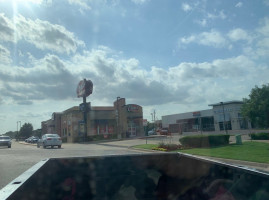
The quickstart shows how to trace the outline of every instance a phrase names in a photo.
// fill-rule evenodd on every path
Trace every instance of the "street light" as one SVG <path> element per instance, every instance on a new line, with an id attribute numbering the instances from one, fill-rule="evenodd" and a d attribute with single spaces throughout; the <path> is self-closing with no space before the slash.
<path id="1" fill-rule="evenodd" d="M 17 139 L 19 135 L 18 126 L 18 122 L 20 125 L 20 130 L 21 128 L 21 121 L 17 121 Z"/>
<path id="2" fill-rule="evenodd" d="M 223 123 L 224 129 L 226 134 L 229 134 L 227 133 L 226 124 L 225 115 L 224 110 L 224 106 L 223 102 L 220 102 L 221 106 L 222 104 L 223 114 L 223 119 L 224 119 Z"/>

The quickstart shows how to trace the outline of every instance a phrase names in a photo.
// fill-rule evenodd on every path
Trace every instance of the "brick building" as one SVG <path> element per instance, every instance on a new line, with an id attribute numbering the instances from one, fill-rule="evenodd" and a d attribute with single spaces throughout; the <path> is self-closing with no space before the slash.
<path id="1" fill-rule="evenodd" d="M 143 124 L 143 111 L 141 106 L 134 104 L 127 104 L 126 106 L 125 98 L 118 98 L 113 104 L 113 106 L 99 107 L 92 106 L 89 102 L 87 105 L 89 110 L 87 114 L 87 136 L 104 135 L 104 137 L 109 134 L 116 134 L 120 137 L 129 137 L 142 136 L 144 135 Z M 59 113 L 53 113 L 52 118 L 48 120 L 41 123 L 42 129 L 42 134 L 49 133 L 55 133 L 59 134 L 62 138 L 68 142 L 73 142 L 78 141 L 78 139 L 84 137 L 85 129 L 85 124 L 83 118 L 83 114 L 82 110 L 80 106 L 75 106 Z"/>

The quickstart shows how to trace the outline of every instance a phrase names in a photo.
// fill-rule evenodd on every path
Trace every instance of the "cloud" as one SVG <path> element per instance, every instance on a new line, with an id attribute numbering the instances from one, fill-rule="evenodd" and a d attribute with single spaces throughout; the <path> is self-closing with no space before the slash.
<path id="1" fill-rule="evenodd" d="M 197 20 L 193 21 L 195 22 L 201 26 L 204 27 L 207 25 L 207 20 L 205 19 L 201 19 L 203 20 Z"/>
<path id="2" fill-rule="evenodd" d="M 227 34 L 230 40 L 234 41 L 245 40 L 250 42 L 252 39 L 247 32 L 247 31 L 244 30 L 240 28 L 235 28 L 237 29 L 234 29 L 228 32 L 228 34 Z"/>
<path id="3" fill-rule="evenodd" d="M 216 93 L 225 97 L 226 89 L 238 85 L 242 80 L 251 83 L 257 78 L 254 71 L 259 70 L 265 75 L 269 75 L 268 68 L 261 68 L 245 55 L 227 59 L 219 59 L 204 63 L 183 63 L 166 69 L 152 66 L 150 70 L 142 69 L 138 60 L 134 58 L 126 59 L 120 59 L 107 48 L 101 48 L 90 51 L 86 51 L 82 54 L 75 55 L 68 61 L 62 60 L 58 57 L 54 55 L 48 55 L 41 59 L 34 59 L 31 64 L 35 67 L 28 68 L 16 67 L 5 67 L 3 64 L 0 69 L 0 82 L 1 94 L 5 99 L 9 99 L 21 105 L 33 105 L 37 102 L 46 100 L 65 101 L 68 99 L 76 100 L 76 87 L 79 81 L 83 78 L 91 79 L 94 85 L 93 93 L 91 97 L 99 102 L 110 102 L 114 100 L 117 95 L 126 98 L 130 102 L 134 102 L 143 106 L 156 105 L 160 105 L 169 103 L 194 104 L 198 101 L 206 101 L 204 94 L 212 94 L 212 88 L 224 88 Z M 242 90 L 239 94 L 235 92 L 232 99 L 236 99 L 234 96 L 242 94 L 246 90 Z M 226 83 L 225 87 L 222 82 Z"/>
<path id="4" fill-rule="evenodd" d="M 224 20 L 224 19 L 228 18 L 227 17 L 224 12 L 223 10 L 219 11 L 217 14 L 207 13 L 207 18 L 210 19 L 219 19 L 219 18 Z"/>
<path id="5" fill-rule="evenodd" d="M 86 10 L 91 10 L 91 8 L 85 1 L 79 0 L 68 0 L 68 2 L 70 5 L 74 5 L 78 6 L 83 9 Z"/>
<path id="6" fill-rule="evenodd" d="M 84 46 L 84 42 L 80 41 L 81 40 L 76 39 L 73 33 L 66 30 L 63 26 L 52 24 L 47 21 L 42 21 L 38 19 L 34 20 L 28 19 L 20 15 L 17 17 L 15 17 L 15 23 L 18 30 L 19 36 L 22 39 L 34 45 L 38 48 L 42 50 L 51 50 L 60 53 L 68 53 L 66 54 L 74 53 L 79 46 Z"/>
<path id="7" fill-rule="evenodd" d="M 181 7 L 185 12 L 187 12 L 191 10 L 192 10 L 192 8 L 189 4 L 185 3 L 183 3 Z"/>
<path id="8" fill-rule="evenodd" d="M 131 0 L 132 2 L 138 5 L 141 5 L 151 0 Z"/>
<path id="9" fill-rule="evenodd" d="M 243 3 L 242 2 L 238 2 L 235 6 L 235 7 L 239 8 L 243 6 Z"/>
<path id="10" fill-rule="evenodd" d="M 10 20 L 6 17 L 5 17 L 4 13 L 0 13 L 0 41 L 13 41 L 14 39 L 14 27 L 11 21 L 12 20 Z"/>
<path id="11" fill-rule="evenodd" d="M 68 54 L 76 52 L 77 48 L 85 45 L 83 41 L 77 39 L 72 32 L 70 32 L 60 25 L 52 24 L 47 21 L 43 21 L 38 19 L 34 20 L 28 19 L 20 15 L 14 17 L 14 22 L 3 15 L 5 14 L 0 14 L 0 40 L 7 42 L 17 42 L 21 40 L 24 40 L 33 45 L 37 48 L 43 50 L 48 50 L 59 53 L 66 53 Z M 16 26 L 16 34 L 14 33 L 15 29 Z"/>
<path id="12" fill-rule="evenodd" d="M 0 61 L 4 64 L 9 64 L 13 61 L 11 61 L 10 52 L 9 50 L 0 44 Z"/>
<path id="13" fill-rule="evenodd" d="M 212 29 L 210 32 L 203 32 L 199 34 L 193 35 L 187 37 L 183 37 L 179 39 L 179 46 L 181 46 L 185 44 L 194 43 L 201 44 L 199 45 L 209 46 L 217 48 L 227 47 L 228 45 L 228 43 L 224 36 L 218 31 Z"/>

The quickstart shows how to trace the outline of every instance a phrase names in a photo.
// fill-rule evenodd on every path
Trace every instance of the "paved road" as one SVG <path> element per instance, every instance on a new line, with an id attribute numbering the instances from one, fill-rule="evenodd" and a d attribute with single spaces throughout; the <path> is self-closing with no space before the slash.
<path id="1" fill-rule="evenodd" d="M 129 147 L 140 144 L 144 144 L 148 143 L 153 144 L 157 144 L 160 142 L 165 142 L 178 143 L 179 135 L 171 137 L 160 137 L 145 139 L 137 139 L 105 142 L 96 144 L 63 144 L 61 149 L 54 148 L 54 149 L 47 148 L 49 149 L 37 148 L 36 146 L 20 144 L 17 142 L 13 142 L 13 145 L 11 149 L 4 147 L 0 147 L 0 189 L 24 172 L 32 166 L 37 163 L 41 160 L 47 158 L 72 157 L 97 156 L 95 155 L 115 155 L 124 154 L 145 153 L 145 151 L 142 151 L 131 149 Z M 268 164 L 261 164 L 246 162 L 223 159 L 213 159 L 232 164 L 247 166 L 264 170 L 269 171 L 269 167 Z M 232 138 L 230 142 L 234 142 L 234 138 Z M 243 137 L 244 140 L 247 140 L 248 138 Z"/>
<path id="2" fill-rule="evenodd" d="M 143 151 L 129 149 L 125 146 L 115 145 L 106 145 L 109 143 L 97 144 L 63 144 L 61 149 L 53 148 L 55 149 L 46 148 L 48 149 L 38 148 L 35 146 L 21 144 L 17 142 L 13 142 L 11 149 L 4 147 L 0 147 L 0 189 L 31 167 L 43 159 L 48 158 L 71 157 L 82 157 L 86 156 L 107 155 L 131 154 L 136 153 L 143 153 Z"/>

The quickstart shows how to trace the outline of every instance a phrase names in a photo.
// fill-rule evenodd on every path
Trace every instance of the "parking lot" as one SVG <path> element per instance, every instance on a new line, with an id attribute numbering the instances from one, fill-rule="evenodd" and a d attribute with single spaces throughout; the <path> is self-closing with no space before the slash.
<path id="1" fill-rule="evenodd" d="M 52 149 L 49 147 L 45 149 L 36 147 L 36 144 L 30 144 L 20 143 L 13 140 L 11 148 L 4 147 L 0 147 L 0 183 L 0 189 L 31 167 L 43 159 L 48 158 L 73 157 L 97 156 L 106 155 L 132 154 L 135 153 L 143 153 L 143 151 L 139 151 L 126 148 L 128 147 L 112 144 L 104 143 L 104 145 L 100 144 L 69 144 L 67 143 L 62 145 L 62 148 L 58 149 L 56 147 Z"/>
<path id="2" fill-rule="evenodd" d="M 93 143 L 83 144 L 78 144 L 64 143 L 61 148 L 37 148 L 36 144 L 32 144 L 23 142 L 17 142 L 13 140 L 12 144 L 12 148 L 0 147 L 0 189 L 31 167 L 43 159 L 50 158 L 73 157 L 99 156 L 108 155 L 134 154 L 149 153 L 148 151 L 139 150 L 131 148 L 132 146 L 142 144 L 157 144 L 161 142 L 170 143 L 178 143 L 178 141 L 181 136 L 179 135 L 173 135 L 172 137 L 160 136 L 148 137 L 137 139 L 139 138 L 134 139 L 115 141 L 105 141 Z M 213 158 L 216 160 L 232 164 L 247 166 L 264 170 L 269 171 L 269 166 L 266 164 L 261 164 L 238 161 L 233 160 L 221 159 Z M 244 141 L 249 140 L 249 136 L 245 135 L 241 137 Z M 231 143 L 235 142 L 235 138 L 233 135 L 230 139 Z M 149 151 L 153 153 L 155 151 Z"/>

